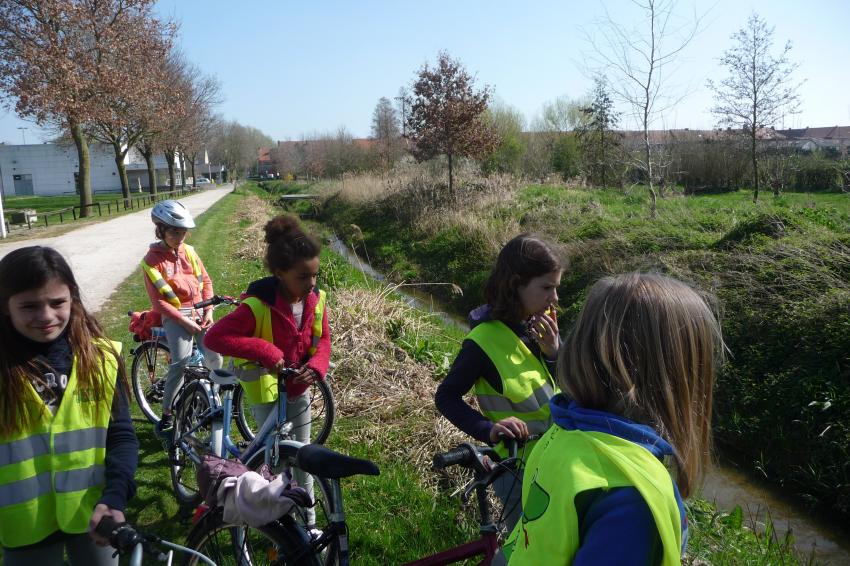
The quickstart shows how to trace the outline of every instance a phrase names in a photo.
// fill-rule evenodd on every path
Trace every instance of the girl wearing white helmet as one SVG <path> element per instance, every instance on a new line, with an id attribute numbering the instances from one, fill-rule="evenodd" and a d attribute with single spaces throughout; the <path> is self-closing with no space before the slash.
<path id="1" fill-rule="evenodd" d="M 156 228 L 155 233 L 158 241 L 151 245 L 141 264 L 144 274 L 145 285 L 154 311 L 162 315 L 171 361 L 165 382 L 162 405 L 162 418 L 156 429 L 161 436 L 168 438 L 173 428 L 171 405 L 184 370 L 191 356 L 193 336 L 198 338 L 197 343 L 201 348 L 207 328 L 213 323 L 212 307 L 207 307 L 201 315 L 195 311 L 192 304 L 211 298 L 214 294 L 212 282 L 200 258 L 193 247 L 184 242 L 189 229 L 196 227 L 191 214 L 179 201 L 167 200 L 158 203 L 152 208 L 151 216 Z M 222 364 L 221 355 L 204 348 L 204 365 L 211 370 L 220 368 Z"/>

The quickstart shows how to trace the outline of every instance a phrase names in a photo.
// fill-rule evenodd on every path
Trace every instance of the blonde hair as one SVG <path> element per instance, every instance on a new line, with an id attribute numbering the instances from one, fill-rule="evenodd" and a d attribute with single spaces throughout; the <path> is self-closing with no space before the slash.
<path id="1" fill-rule="evenodd" d="M 592 288 L 576 323 L 559 354 L 558 378 L 561 388 L 582 407 L 618 414 L 638 423 L 651 426 L 673 446 L 677 471 L 676 480 L 683 497 L 688 497 L 700 482 L 710 454 L 712 401 L 715 369 L 723 352 L 722 334 L 719 323 L 705 300 L 691 288 L 678 280 L 655 274 L 632 273 L 600 279 Z"/>

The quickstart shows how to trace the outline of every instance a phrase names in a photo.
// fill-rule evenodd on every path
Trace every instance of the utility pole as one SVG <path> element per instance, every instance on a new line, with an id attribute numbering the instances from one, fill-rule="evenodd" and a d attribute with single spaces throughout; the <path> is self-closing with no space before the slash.
<path id="1" fill-rule="evenodd" d="M 26 145 L 25 132 L 28 128 L 29 127 L 17 127 L 17 129 L 21 130 L 23 142 L 23 145 Z"/>

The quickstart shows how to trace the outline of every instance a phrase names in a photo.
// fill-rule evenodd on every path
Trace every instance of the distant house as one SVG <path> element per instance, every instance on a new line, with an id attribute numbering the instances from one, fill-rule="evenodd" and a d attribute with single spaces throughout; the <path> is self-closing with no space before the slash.
<path id="1" fill-rule="evenodd" d="M 75 146 L 62 144 L 30 144 L 26 145 L 0 145 L 0 191 L 6 196 L 36 195 L 45 196 L 75 193 L 78 170 L 78 158 Z M 92 191 L 97 192 L 120 192 L 121 188 L 112 145 L 92 143 L 89 147 Z M 131 190 L 147 190 L 149 185 L 146 164 L 140 153 L 133 148 L 128 153 L 124 160 Z M 163 155 L 155 155 L 154 160 L 158 186 L 168 185 L 168 167 Z M 180 183 L 180 167 L 178 159 L 174 169 Z"/>

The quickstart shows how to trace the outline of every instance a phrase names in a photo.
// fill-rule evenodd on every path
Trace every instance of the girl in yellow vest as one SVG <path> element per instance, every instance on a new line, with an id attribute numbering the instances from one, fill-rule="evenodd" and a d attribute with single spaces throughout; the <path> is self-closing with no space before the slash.
<path id="1" fill-rule="evenodd" d="M 152 209 L 151 217 L 156 229 L 157 242 L 151 245 L 141 264 L 147 291 L 154 311 L 161 313 L 171 360 L 165 379 L 162 403 L 162 419 L 157 425 L 157 433 L 168 441 L 173 430 L 173 418 L 171 406 L 184 371 L 192 352 L 193 336 L 201 347 L 205 332 L 213 322 L 213 311 L 211 306 L 204 310 L 202 318 L 198 319 L 193 304 L 211 298 L 214 293 L 212 282 L 200 258 L 192 246 L 185 243 L 188 230 L 195 227 L 192 215 L 181 203 L 171 200 L 158 202 Z M 206 348 L 204 352 L 204 364 L 209 370 L 221 368 L 223 358 L 217 353 Z"/>
<path id="2" fill-rule="evenodd" d="M 257 422 L 262 423 L 275 407 L 277 398 L 277 373 L 285 367 L 297 370 L 286 384 L 288 418 L 293 425 L 293 433 L 297 441 L 309 442 L 311 417 L 308 390 L 313 381 L 324 379 L 329 367 L 331 349 L 325 293 L 316 287 L 321 247 L 316 239 L 302 230 L 297 219 L 289 215 L 281 215 L 269 221 L 265 227 L 266 254 L 265 263 L 272 276 L 252 282 L 244 293 L 239 307 L 217 322 L 207 333 L 205 343 L 209 348 L 234 358 L 236 372 Z M 312 494 L 312 476 L 296 472 L 296 480 Z M 308 509 L 308 521 L 315 523 L 314 509 Z"/>
<path id="3" fill-rule="evenodd" d="M 80 299 L 80 291 L 69 266 L 59 253 L 47 247 L 33 246 L 15 250 L 0 260 L 0 455 L 0 542 L 5 566 L 62 566 L 66 552 L 72 566 L 118 565 L 111 548 L 95 545 L 106 542 L 92 531 L 104 515 L 123 523 L 126 503 L 135 493 L 134 477 L 139 447 L 130 417 L 126 380 L 119 344 L 108 341 L 96 319 L 87 312 Z"/>
<path id="4" fill-rule="evenodd" d="M 529 436 L 542 434 L 551 424 L 548 401 L 556 390 L 551 374 L 560 342 L 554 308 L 558 299 L 557 292 L 564 266 L 563 262 L 550 244 L 531 234 L 521 234 L 506 244 L 501 251 L 484 289 L 487 304 L 472 311 L 469 316 L 471 331 L 464 341 L 449 373 L 437 389 L 435 400 L 438 410 L 458 428 L 481 442 L 494 444 L 502 454 L 507 455 L 498 439 L 502 436 L 523 440 Z M 493 486 L 504 507 L 502 518 L 509 529 L 513 528 L 520 515 L 520 480 L 504 474 Z M 467 404 L 463 398 L 470 390 L 474 391 L 480 411 Z M 533 443 L 529 443 L 522 451 L 525 456 L 530 453 Z"/>
<path id="5" fill-rule="evenodd" d="M 678 566 L 687 541 L 687 523 L 682 499 L 695 492 L 709 457 L 711 412 L 715 364 L 723 349 L 720 326 L 703 298 L 685 284 L 665 276 L 635 273 L 602 279 L 591 288 L 584 307 L 558 358 L 558 381 L 563 392 L 551 400 L 554 424 L 538 442 L 527 463 L 522 490 L 523 516 L 503 549 L 511 565 L 628 564 Z"/>

